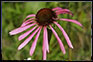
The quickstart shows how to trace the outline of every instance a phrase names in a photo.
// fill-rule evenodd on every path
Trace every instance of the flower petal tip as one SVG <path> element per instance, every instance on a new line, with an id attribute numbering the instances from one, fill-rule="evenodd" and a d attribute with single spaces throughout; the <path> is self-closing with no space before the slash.
<path id="1" fill-rule="evenodd" d="M 49 49 L 47 52 L 49 53 Z"/>
<path id="2" fill-rule="evenodd" d="M 30 53 L 30 56 L 32 56 L 32 53 Z"/>
<path id="3" fill-rule="evenodd" d="M 66 54 L 66 52 L 63 52 L 63 54 Z"/>
<path id="4" fill-rule="evenodd" d="M 22 45 L 21 44 L 18 48 L 18 50 L 21 50 L 22 49 Z"/>
<path id="5" fill-rule="evenodd" d="M 8 33 L 11 35 L 13 35 L 13 33 L 11 32 Z"/>
<path id="6" fill-rule="evenodd" d="M 18 50 L 22 49 L 18 47 Z"/>
<path id="7" fill-rule="evenodd" d="M 30 55 L 31 57 L 33 55 L 33 51 L 31 49 L 29 53 Z"/>
<path id="8" fill-rule="evenodd" d="M 20 36 L 18 39 L 19 41 L 23 39 L 20 39 Z"/>
<path id="9" fill-rule="evenodd" d="M 73 46 L 70 47 L 73 49 Z"/>
<path id="10" fill-rule="evenodd" d="M 81 24 L 80 25 L 83 29 L 83 25 Z"/>

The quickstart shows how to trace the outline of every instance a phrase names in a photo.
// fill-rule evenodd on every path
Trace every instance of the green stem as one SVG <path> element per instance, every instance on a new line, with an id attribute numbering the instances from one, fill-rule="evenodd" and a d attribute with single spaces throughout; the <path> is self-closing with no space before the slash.
<path id="1" fill-rule="evenodd" d="M 71 25 L 68 21 L 67 26 L 68 30 L 68 34 L 70 37 L 71 30 L 71 26 L 70 28 Z M 70 62 L 72 59 L 72 51 L 69 47 L 69 51 L 67 52 L 69 52 L 69 56 L 68 57 Z M 68 17 L 69 19 L 69 16 Z"/>

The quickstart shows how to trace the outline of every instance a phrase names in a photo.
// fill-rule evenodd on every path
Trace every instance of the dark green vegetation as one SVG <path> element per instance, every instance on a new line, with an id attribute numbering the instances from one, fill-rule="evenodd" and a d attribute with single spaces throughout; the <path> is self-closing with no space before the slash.
<path id="1" fill-rule="evenodd" d="M 91 2 L 2 2 L 2 59 L 5 60 L 22 60 L 27 58 L 30 57 L 34 60 L 42 60 L 42 50 L 43 34 L 43 30 L 42 30 L 39 38 L 37 44 L 35 51 L 32 57 L 29 55 L 29 51 L 33 41 L 34 41 L 35 35 L 32 39 L 24 48 L 19 51 L 17 49 L 18 47 L 26 38 L 24 40 L 20 41 L 18 41 L 18 36 L 22 34 L 22 33 L 12 36 L 9 35 L 9 32 L 14 29 L 20 27 L 20 26 L 22 23 L 25 17 L 30 14 L 36 14 L 38 10 L 40 10 L 42 8 L 51 8 L 51 9 L 56 7 L 60 7 L 65 8 L 71 10 L 74 15 L 73 17 L 67 14 L 62 14 L 58 17 L 63 18 L 65 18 L 78 20 L 82 25 L 83 23 L 83 28 L 82 28 L 79 26 L 73 23 L 69 22 L 62 21 L 58 21 L 58 22 L 64 29 L 67 33 L 73 45 L 74 49 L 69 48 L 65 39 L 62 33 L 59 28 L 55 25 L 53 26 L 56 31 L 61 39 L 64 45 L 66 50 L 66 54 L 64 56 L 63 54 L 56 39 L 54 35 L 52 33 L 52 38 L 51 36 L 49 47 L 50 51 L 47 55 L 47 60 L 73 60 L 71 61 L 76 60 L 91 60 Z"/>

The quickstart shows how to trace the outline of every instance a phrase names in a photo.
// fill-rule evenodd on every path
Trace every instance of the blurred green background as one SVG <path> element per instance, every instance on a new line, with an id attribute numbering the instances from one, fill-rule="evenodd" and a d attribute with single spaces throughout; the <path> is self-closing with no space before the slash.
<path id="1" fill-rule="evenodd" d="M 2 2 L 2 59 L 5 60 L 23 60 L 28 58 L 29 57 L 34 60 L 42 60 L 42 50 L 43 34 L 43 30 L 42 30 L 38 40 L 36 48 L 34 53 L 33 56 L 30 56 L 29 53 L 30 48 L 33 41 L 35 37 L 35 35 L 32 39 L 24 48 L 19 51 L 17 50 L 18 46 L 25 40 L 19 41 L 18 40 L 18 36 L 22 34 L 22 33 L 12 36 L 9 35 L 9 32 L 14 29 L 20 27 L 20 26 L 22 23 L 25 17 L 30 14 L 36 14 L 38 10 L 40 10 L 42 8 L 51 8 L 51 9 L 56 7 L 60 7 L 65 9 L 69 9 L 74 15 L 73 17 L 67 14 L 62 14 L 58 17 L 63 18 L 74 19 L 79 21 L 83 26 L 83 28 L 82 28 L 79 26 L 73 23 L 69 22 L 62 21 L 58 21 L 58 22 L 64 29 L 67 33 L 73 45 L 74 49 L 69 48 L 65 39 L 62 33 L 58 27 L 56 25 L 54 28 L 58 34 L 64 45 L 66 50 L 66 54 L 64 56 L 63 54 L 56 39 L 54 35 L 51 36 L 49 47 L 50 51 L 47 55 L 47 60 L 73 60 L 71 61 L 76 60 L 91 60 L 91 12 L 92 14 L 91 9 L 91 2 Z"/>

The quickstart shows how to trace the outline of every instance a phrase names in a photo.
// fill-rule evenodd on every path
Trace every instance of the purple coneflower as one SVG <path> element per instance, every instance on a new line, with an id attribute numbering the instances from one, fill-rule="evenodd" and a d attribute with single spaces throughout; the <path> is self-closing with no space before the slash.
<path id="1" fill-rule="evenodd" d="M 30 55 L 32 56 L 36 47 L 37 41 L 39 37 L 42 27 L 44 32 L 43 33 L 43 45 L 42 49 L 43 53 L 43 60 L 46 60 L 46 53 L 48 52 L 49 53 L 48 37 L 47 27 L 49 26 L 57 40 L 61 49 L 64 55 L 66 52 L 64 46 L 61 40 L 54 29 L 53 28 L 51 24 L 56 24 L 59 29 L 61 30 L 67 42 L 67 43 L 71 49 L 72 48 L 73 48 L 72 44 L 68 36 L 64 30 L 64 29 L 60 26 L 61 25 L 56 22 L 58 20 L 72 22 L 79 25 L 80 26 L 81 26 L 83 25 L 78 22 L 78 21 L 70 19 L 58 18 L 57 14 L 58 15 L 61 14 L 66 14 L 73 15 L 70 10 L 67 9 L 63 9 L 59 7 L 57 7 L 52 9 L 46 8 L 40 9 L 35 16 L 35 14 L 33 14 L 29 15 L 25 18 L 23 23 L 19 28 L 15 29 L 8 33 L 11 35 L 14 35 L 20 33 L 33 26 L 34 26 L 32 29 L 19 36 L 18 41 L 19 39 L 19 41 L 23 39 L 27 36 L 33 31 L 35 31 L 21 44 L 18 48 L 18 50 L 22 49 L 33 37 L 36 33 L 37 33 L 37 34 L 34 40 L 30 49 Z M 28 19 L 29 18 L 31 19 Z"/>

